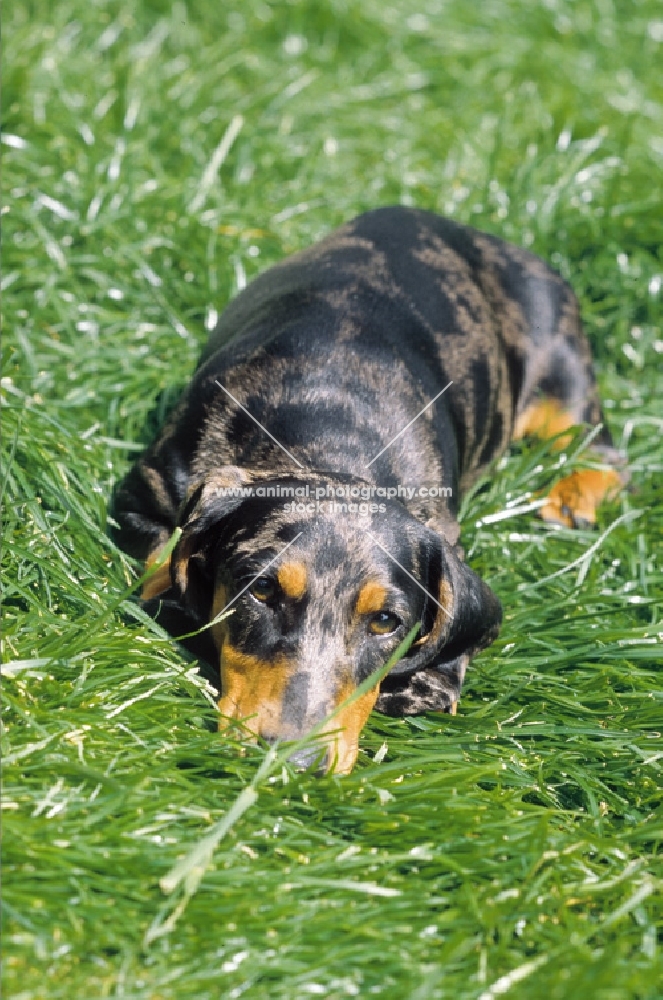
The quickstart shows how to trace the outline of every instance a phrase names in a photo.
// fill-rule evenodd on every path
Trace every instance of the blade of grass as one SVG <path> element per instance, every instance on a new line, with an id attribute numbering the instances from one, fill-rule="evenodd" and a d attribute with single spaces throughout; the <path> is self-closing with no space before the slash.
<path id="1" fill-rule="evenodd" d="M 303 738 L 279 750 L 277 745 L 269 749 L 249 785 L 245 786 L 222 818 L 160 881 L 161 890 L 168 896 L 182 885 L 184 895 L 163 921 L 163 913 L 158 916 L 147 931 L 145 938 L 145 947 L 157 938 L 170 932 L 185 909 L 189 900 L 196 892 L 204 875 L 212 861 L 215 849 L 242 816 L 257 802 L 260 785 L 294 753 L 310 745 L 328 724 L 349 706 L 379 683 L 407 652 L 415 639 L 420 627 L 418 622 L 399 645 L 387 662 L 375 671 L 358 686 L 355 691 Z"/>

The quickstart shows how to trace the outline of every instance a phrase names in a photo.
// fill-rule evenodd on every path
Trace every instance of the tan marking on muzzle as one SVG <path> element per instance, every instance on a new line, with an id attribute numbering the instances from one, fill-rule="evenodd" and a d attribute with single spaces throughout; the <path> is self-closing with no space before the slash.
<path id="1" fill-rule="evenodd" d="M 219 731 L 226 730 L 233 719 L 242 719 L 248 731 L 257 736 L 295 739 L 298 733 L 284 733 L 281 721 L 286 688 L 289 680 L 296 672 L 298 665 L 282 656 L 270 662 L 239 650 L 228 641 L 226 621 L 212 625 L 212 632 L 219 651 L 222 695 L 217 704 L 222 717 L 219 721 Z M 379 684 L 342 710 L 323 729 L 320 740 L 328 746 L 328 768 L 340 774 L 347 774 L 352 770 L 358 754 L 360 734 L 376 702 L 379 692 Z M 220 584 L 216 589 L 212 610 L 213 619 L 227 604 L 227 590 Z M 348 681 L 340 689 L 335 699 L 333 708 L 340 706 L 357 688 Z"/>
<path id="2" fill-rule="evenodd" d="M 358 755 L 360 734 L 376 702 L 379 692 L 379 683 L 338 713 L 325 727 L 323 732 L 331 735 L 331 739 L 327 740 L 329 749 L 328 760 L 328 769 L 338 774 L 350 774 Z M 349 682 L 342 686 L 336 699 L 336 708 L 353 694 L 356 688 Z"/>
<path id="3" fill-rule="evenodd" d="M 271 661 L 240 651 L 224 637 L 220 652 L 220 665 L 222 696 L 218 702 L 218 707 L 222 717 L 219 722 L 219 730 L 227 729 L 229 719 L 244 719 L 246 727 L 254 735 L 270 738 L 280 735 L 281 720 L 285 689 L 297 666 L 283 656 Z"/>
<path id="4" fill-rule="evenodd" d="M 298 562 L 286 562 L 279 569 L 277 573 L 278 582 L 285 595 L 294 600 L 299 600 L 305 595 L 307 584 L 307 569 L 304 563 Z"/>
<path id="5" fill-rule="evenodd" d="M 246 728 L 255 735 L 278 735 L 285 686 L 293 671 L 284 659 L 272 662 L 238 650 L 228 642 L 227 620 L 223 620 L 212 625 L 211 631 L 220 656 L 220 671 L 222 695 L 217 704 L 222 717 L 219 721 L 220 732 L 228 727 L 230 719 L 246 719 Z M 212 607 L 212 621 L 224 610 L 228 602 L 228 591 L 222 583 L 216 586 Z"/>
<path id="6" fill-rule="evenodd" d="M 387 593 L 385 587 L 375 580 L 370 580 L 360 588 L 354 611 L 359 615 L 369 614 L 382 610 L 386 599 Z"/>

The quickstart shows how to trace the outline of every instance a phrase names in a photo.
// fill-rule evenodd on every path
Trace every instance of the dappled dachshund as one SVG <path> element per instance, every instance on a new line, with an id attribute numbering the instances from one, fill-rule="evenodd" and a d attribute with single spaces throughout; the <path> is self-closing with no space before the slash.
<path id="1" fill-rule="evenodd" d="M 491 589 L 464 563 L 456 517 L 460 495 L 514 439 L 529 434 L 552 438 L 579 424 L 603 423 L 586 339 L 581 330 L 576 299 L 567 284 L 537 257 L 498 239 L 424 211 L 393 206 L 365 213 L 315 245 L 264 272 L 232 301 L 218 322 L 191 382 L 164 428 L 116 490 L 112 511 L 118 545 L 151 566 L 178 525 L 183 530 L 169 560 L 146 583 L 142 596 L 150 613 L 174 636 L 189 633 L 219 619 L 188 642 L 193 652 L 219 669 L 221 727 L 241 718 L 250 732 L 268 741 L 299 738 L 337 707 L 342 708 L 324 730 L 325 766 L 347 773 L 356 761 L 360 731 L 373 708 L 395 716 L 431 711 L 454 712 L 469 659 L 498 636 L 501 606 Z M 594 522 L 596 505 L 619 488 L 621 476 L 610 464 L 568 476 L 554 487 L 541 514 L 569 526 Z M 379 685 L 344 707 L 348 696 L 382 664 L 418 622 L 421 630 L 408 653 Z M 617 457 L 604 426 L 593 443 L 602 461 L 615 464 Z M 296 762 L 307 766 L 314 758 L 304 753 Z"/>

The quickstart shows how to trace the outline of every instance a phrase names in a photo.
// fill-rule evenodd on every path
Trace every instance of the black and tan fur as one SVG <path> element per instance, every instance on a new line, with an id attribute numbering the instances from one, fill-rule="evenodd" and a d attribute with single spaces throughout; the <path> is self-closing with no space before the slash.
<path id="1" fill-rule="evenodd" d="M 328 765 L 347 772 L 356 758 L 359 733 L 372 708 L 394 715 L 455 709 L 469 658 L 496 638 L 502 614 L 497 598 L 463 561 L 456 512 L 460 496 L 516 436 L 554 436 L 578 424 L 602 424 L 588 345 L 581 329 L 576 299 L 568 285 L 537 257 L 500 240 L 424 211 L 394 206 L 365 213 L 312 247 L 264 272 L 228 306 L 211 337 L 192 380 L 166 427 L 118 487 L 113 508 L 119 545 L 141 560 L 153 561 L 178 524 L 183 533 L 168 566 L 149 581 L 143 596 L 150 611 L 176 636 L 210 622 L 290 541 L 289 549 L 232 605 L 234 613 L 199 636 L 194 652 L 220 665 L 222 719 L 245 718 L 249 729 L 266 740 L 297 738 L 326 716 L 381 664 L 418 621 L 422 631 L 409 654 L 372 694 L 356 702 L 330 725 Z M 365 486 L 449 486 L 452 498 L 388 500 L 383 513 L 337 515 L 320 509 L 294 515 L 280 498 L 227 496 L 227 489 L 273 484 Z M 594 521 L 596 503 L 620 485 L 619 474 L 610 468 L 563 480 L 551 494 L 543 516 L 569 524 Z M 372 464 L 368 463 L 452 380 L 451 387 Z M 228 396 L 228 392 L 300 462 L 301 469 Z M 596 442 L 605 459 L 616 458 L 605 427 Z M 387 622 L 398 626 L 386 634 L 373 634 Z"/>

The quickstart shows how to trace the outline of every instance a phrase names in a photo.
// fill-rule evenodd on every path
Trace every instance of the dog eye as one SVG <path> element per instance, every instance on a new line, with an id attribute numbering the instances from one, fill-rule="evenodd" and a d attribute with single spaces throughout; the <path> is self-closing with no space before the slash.
<path id="1" fill-rule="evenodd" d="M 397 615 L 389 612 L 379 612 L 372 616 L 368 626 L 369 630 L 372 634 L 381 636 L 390 634 L 396 631 L 402 622 Z"/>
<path id="2" fill-rule="evenodd" d="M 262 603 L 267 603 L 276 597 L 276 586 L 274 582 L 267 577 L 259 577 L 254 582 L 250 588 L 250 592 L 252 596 Z"/>

